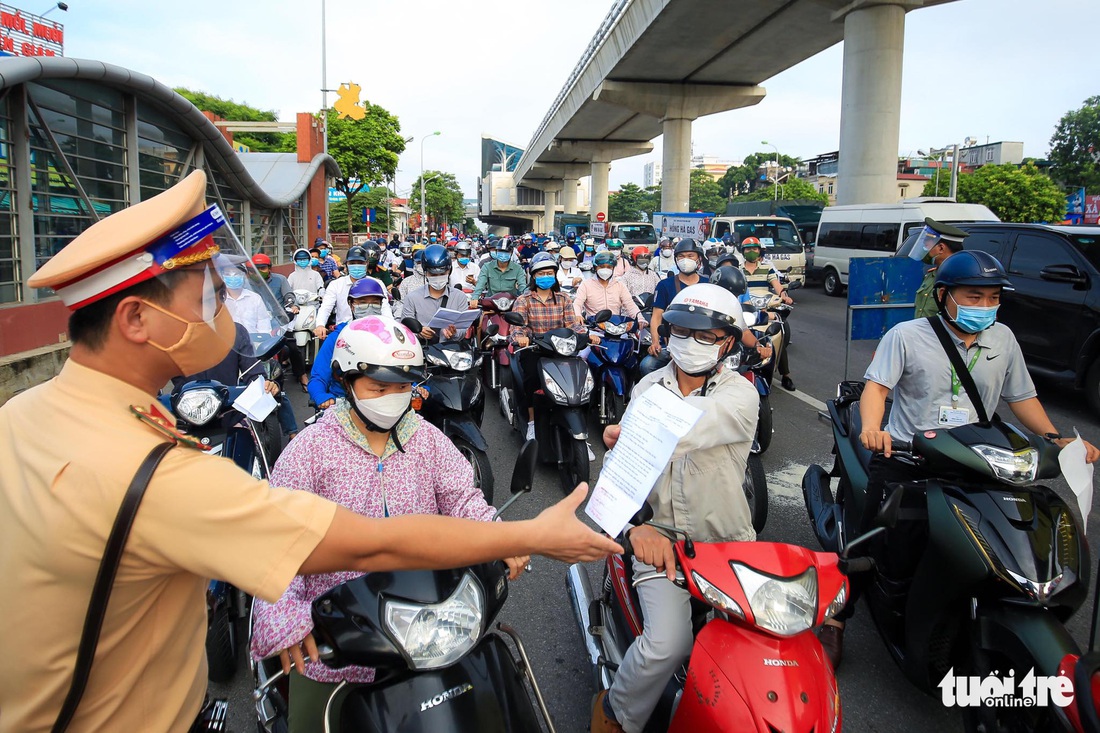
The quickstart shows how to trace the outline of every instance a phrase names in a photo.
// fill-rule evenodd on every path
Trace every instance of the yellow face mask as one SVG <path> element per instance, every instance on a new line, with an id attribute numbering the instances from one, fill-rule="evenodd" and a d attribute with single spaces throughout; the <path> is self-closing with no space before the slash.
<path id="1" fill-rule="evenodd" d="M 144 304 L 180 322 L 185 323 L 187 327 L 178 341 L 171 346 L 165 347 L 149 340 L 150 345 L 168 355 L 180 371 L 181 376 L 190 376 L 209 369 L 218 364 L 228 355 L 235 341 L 236 335 L 236 327 L 228 308 L 222 306 L 215 315 L 211 324 L 205 321 L 194 322 L 189 321 L 149 301 L 141 300 Z"/>

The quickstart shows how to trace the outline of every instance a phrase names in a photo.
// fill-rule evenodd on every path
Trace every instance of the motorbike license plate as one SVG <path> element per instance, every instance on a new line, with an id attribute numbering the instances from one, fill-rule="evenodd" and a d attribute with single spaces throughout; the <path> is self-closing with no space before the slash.
<path id="1" fill-rule="evenodd" d="M 776 254 L 770 254 L 769 258 L 773 260 L 790 260 L 793 256 L 790 254 L 774 253 Z"/>

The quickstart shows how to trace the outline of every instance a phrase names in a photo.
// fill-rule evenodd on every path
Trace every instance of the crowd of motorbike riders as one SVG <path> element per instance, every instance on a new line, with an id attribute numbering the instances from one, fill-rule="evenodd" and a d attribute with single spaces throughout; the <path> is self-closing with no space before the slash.
<path id="1" fill-rule="evenodd" d="M 758 435 L 759 391 L 729 365 L 773 356 L 769 335 L 750 326 L 773 322 L 789 344 L 789 327 L 775 311 L 753 305 L 753 292 L 765 291 L 781 304 L 792 304 L 784 278 L 771 267 L 760 241 L 661 239 L 655 248 L 583 236 L 460 237 L 433 233 L 423 236 L 380 238 L 349 247 L 341 258 L 326 240 L 294 252 L 290 276 L 273 273 L 269 257 L 257 253 L 252 263 L 293 320 L 310 308 L 306 338 L 288 335 L 281 359 L 292 377 L 281 381 L 306 391 L 317 412 L 303 433 L 278 380 L 268 380 L 267 390 L 281 398 L 277 417 L 287 442 L 270 473 L 274 484 L 313 491 L 371 516 L 432 512 L 488 521 L 494 516 L 491 498 L 477 489 L 477 466 L 440 431 L 427 428 L 415 411 L 427 394 L 425 352 L 436 346 L 467 341 L 481 354 L 493 346 L 516 361 L 513 389 L 514 424 L 527 439 L 535 438 L 539 396 L 546 389 L 537 378 L 540 353 L 532 343 L 549 334 L 573 332 L 579 343 L 576 355 L 598 370 L 609 340 L 628 340 L 622 402 L 593 400 L 608 448 L 618 439 L 622 409 L 633 395 L 658 384 L 700 409 L 704 415 L 681 442 L 650 496 L 654 524 L 691 526 L 696 543 L 755 540 L 749 509 L 739 499 L 746 462 Z M 682 584 L 648 582 L 637 587 L 644 627 L 593 707 L 592 731 L 642 731 L 671 677 L 690 655 L 693 645 L 691 596 Z M 938 384 L 919 383 L 921 353 L 911 347 L 925 335 L 915 327 L 896 333 L 869 368 L 862 444 L 881 453 L 870 466 L 881 502 L 891 481 L 914 479 L 914 470 L 890 458 L 891 442 L 938 424 L 947 409 L 952 420 L 973 421 L 960 406 L 959 379 L 950 380 L 952 406 L 943 406 Z M 256 659 L 279 655 L 290 675 L 290 730 L 314 730 L 338 682 L 371 682 L 376 672 L 368 667 L 330 668 L 320 662 L 310 614 L 311 602 L 354 574 L 340 573 L 297 578 L 277 604 L 256 601 L 250 651 Z M 1012 366 L 1021 365 L 1013 338 L 991 318 L 1006 278 L 999 264 L 966 252 L 948 267 L 932 258 L 935 309 L 954 330 L 955 340 L 1004 349 Z M 969 362 L 987 400 L 1006 399 L 1026 428 L 1061 446 L 1066 443 L 1039 405 L 1025 369 L 988 376 Z M 669 533 L 642 522 L 628 527 L 635 577 L 651 572 L 675 579 L 677 563 Z M 236 273 L 223 273 L 233 318 L 248 331 L 249 293 Z M 440 309 L 486 311 L 467 328 L 429 326 Z M 820 633 L 825 651 L 835 668 L 842 657 L 842 623 L 831 622 Z M 776 381 L 789 391 L 795 389 L 784 349 L 776 354 Z M 880 430 L 885 396 L 893 389 L 895 405 L 888 424 Z M 506 560 L 512 579 L 523 573 L 528 557 Z M 490 324 L 490 313 L 501 305 L 516 316 Z M 362 476 L 377 482 L 377 490 L 363 491 Z M 1088 444 L 1089 462 L 1099 454 Z"/>

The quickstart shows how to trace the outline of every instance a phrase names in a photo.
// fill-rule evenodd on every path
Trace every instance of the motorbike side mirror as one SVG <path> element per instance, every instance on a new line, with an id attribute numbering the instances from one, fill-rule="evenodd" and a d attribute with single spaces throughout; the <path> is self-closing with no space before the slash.
<path id="1" fill-rule="evenodd" d="M 522 314 L 513 311 L 509 311 L 502 314 L 504 320 L 511 325 L 516 326 L 525 326 L 525 320 Z"/>
<path id="2" fill-rule="evenodd" d="M 606 322 L 610 320 L 612 316 L 612 311 L 608 309 L 604 309 L 595 314 L 594 318 L 594 322 L 598 324 Z"/>
<path id="3" fill-rule="evenodd" d="M 788 290 L 796 290 L 801 288 L 805 285 L 803 281 L 799 280 L 800 281 L 793 281 L 785 288 Z"/>
<path id="4" fill-rule="evenodd" d="M 643 310 L 647 309 L 652 306 L 654 296 L 653 293 L 647 293 L 649 292 L 641 294 L 640 299 L 640 305 Z"/>
<path id="5" fill-rule="evenodd" d="M 519 498 L 532 490 L 538 455 L 538 442 L 532 439 L 525 442 L 519 452 L 513 470 L 510 487 L 511 496 L 500 508 L 494 516 L 494 520 L 499 517 Z"/>
<path id="6" fill-rule="evenodd" d="M 400 301 L 402 298 L 400 291 L 398 287 L 393 287 L 390 291 L 390 297 L 392 301 Z"/>
<path id="7" fill-rule="evenodd" d="M 765 331 L 766 335 L 773 336 L 779 334 L 782 330 L 782 325 L 777 322 L 772 322 Z"/>
<path id="8" fill-rule="evenodd" d="M 499 331 L 499 324 L 492 322 L 487 325 L 484 331 L 485 337 L 491 337 L 496 335 Z"/>
<path id="9" fill-rule="evenodd" d="M 410 317 L 406 317 L 401 320 L 402 325 L 403 325 L 415 334 L 419 334 L 423 329 L 422 325 L 417 319 Z"/>
<path id="10" fill-rule="evenodd" d="M 661 323 L 658 329 L 658 335 L 663 339 L 667 341 L 670 337 L 671 333 L 671 327 L 666 323 Z"/>

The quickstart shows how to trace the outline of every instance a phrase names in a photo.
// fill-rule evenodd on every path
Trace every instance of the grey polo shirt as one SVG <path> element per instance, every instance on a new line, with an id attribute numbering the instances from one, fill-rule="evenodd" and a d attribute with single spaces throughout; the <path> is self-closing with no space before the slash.
<path id="1" fill-rule="evenodd" d="M 427 284 L 413 290 L 404 298 L 402 316 L 415 318 L 425 327 L 441 306 L 453 310 L 466 310 L 469 302 L 467 295 L 460 290 L 450 287 L 445 290 L 444 296 L 435 298 L 430 295 Z M 444 297 L 446 301 L 444 306 Z"/>
<path id="2" fill-rule="evenodd" d="M 881 340 L 864 377 L 893 390 L 893 403 L 886 429 L 895 440 L 910 441 L 915 433 L 939 428 L 939 407 L 951 405 L 951 363 L 927 319 L 919 318 L 896 325 Z M 965 364 L 969 364 L 975 349 L 981 349 L 971 373 L 987 412 L 992 415 L 1002 398 L 1011 404 L 1037 396 L 1034 384 L 1026 369 L 1022 352 L 1011 330 L 1003 324 L 997 323 L 980 334 L 968 350 L 949 328 L 949 333 Z M 958 407 L 969 409 L 969 422 L 978 422 L 977 413 L 964 387 L 960 386 Z"/>

